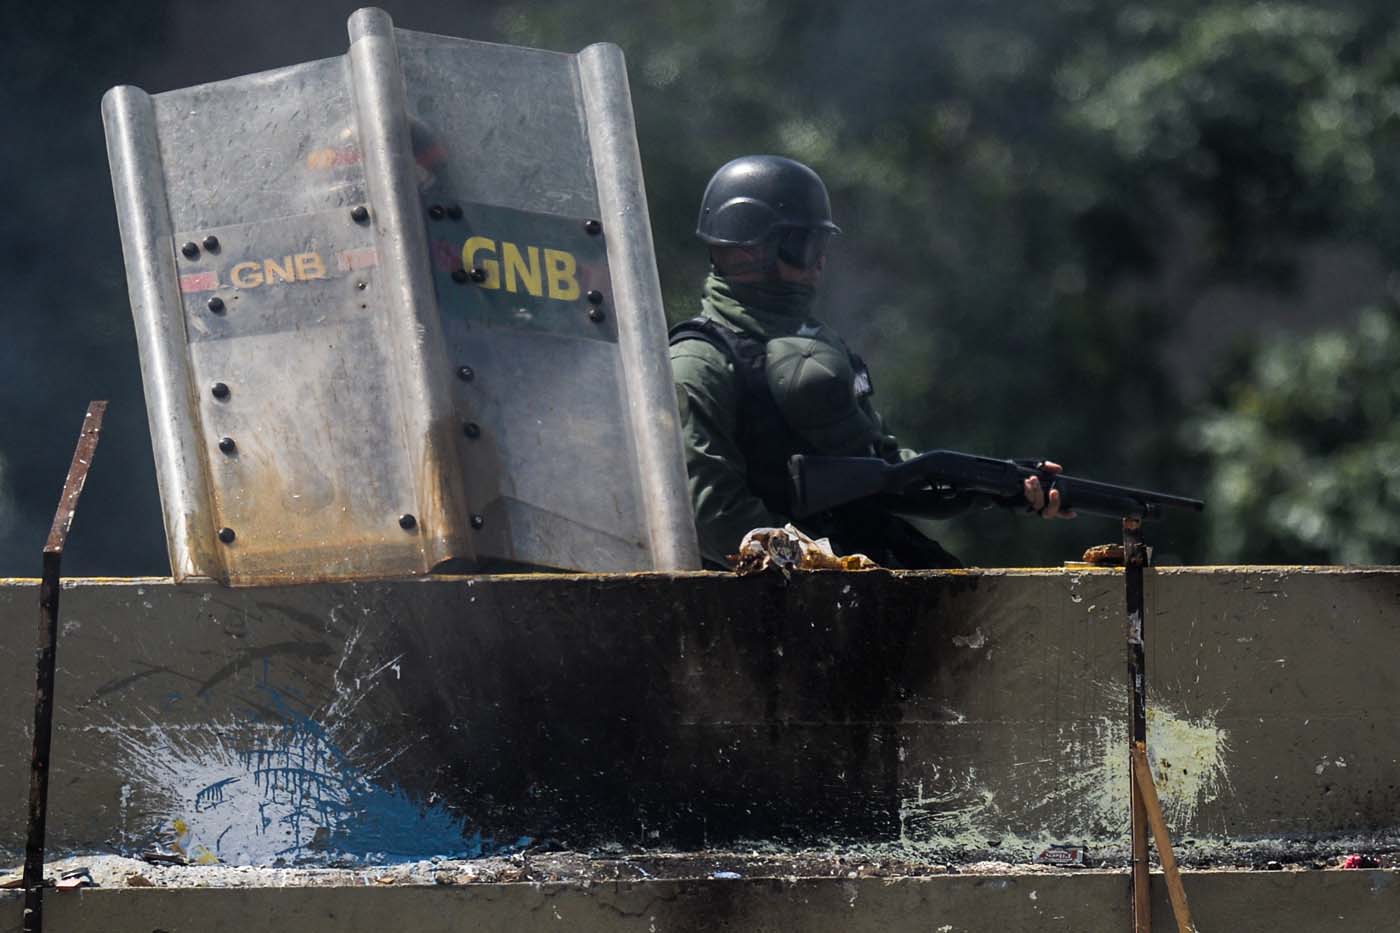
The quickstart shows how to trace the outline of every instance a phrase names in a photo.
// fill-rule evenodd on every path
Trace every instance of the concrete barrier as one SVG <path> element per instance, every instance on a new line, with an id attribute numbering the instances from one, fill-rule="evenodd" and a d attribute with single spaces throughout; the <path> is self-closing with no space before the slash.
<path id="1" fill-rule="evenodd" d="M 1023 876 L 967 875 L 888 879 L 784 879 L 665 881 L 577 884 L 497 884 L 460 887 L 301 887 L 222 889 L 136 889 L 91 890 L 48 896 L 45 907 L 47 928 L 72 933 L 142 933 L 198 930 L 202 933 L 244 933 L 249 930 L 296 930 L 300 933 L 353 933 L 407 929 L 419 933 L 539 933 L 567 930 L 579 933 L 709 933 L 716 930 L 742 930 L 748 933 L 895 933 L 912 930 L 945 933 L 1079 933 L 1132 929 L 1126 876 L 1094 873 Z M 1393 929 L 1400 912 L 1400 879 L 1395 871 L 1211 872 L 1187 874 L 1194 918 L 1203 930 L 1249 933 L 1352 933 Z M 1175 931 L 1163 884 L 1154 884 L 1153 927 Z M 5 909 L 7 933 L 20 931 L 18 898 L 10 896 Z"/>
<path id="2" fill-rule="evenodd" d="M 1121 575 L 1057 570 L 735 577 L 724 574 L 490 577 L 236 590 L 155 580 L 71 580 L 63 590 L 50 829 L 54 854 L 176 848 L 197 862 L 383 861 L 508 850 L 534 840 L 586 849 L 611 843 L 664 849 L 711 845 L 884 847 L 933 857 L 1027 859 L 1052 842 L 1085 844 L 1093 858 L 1119 858 L 1127 830 L 1126 678 Z M 1400 697 L 1394 660 L 1400 647 L 1400 569 L 1217 568 L 1149 572 L 1150 745 L 1168 820 L 1187 862 L 1382 848 L 1400 842 Z M 0 721 L 0 848 L 16 859 L 23 846 L 37 592 L 35 581 L 0 581 L 0 695 L 11 714 Z"/>

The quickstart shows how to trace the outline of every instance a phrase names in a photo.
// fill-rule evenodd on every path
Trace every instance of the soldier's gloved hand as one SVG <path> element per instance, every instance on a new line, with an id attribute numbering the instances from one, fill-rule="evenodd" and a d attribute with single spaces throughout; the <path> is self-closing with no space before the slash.
<path id="1" fill-rule="evenodd" d="M 1043 518 L 1075 518 L 1075 512 L 1068 510 L 1062 511 L 1060 505 L 1060 491 L 1052 488 L 1049 494 L 1048 500 L 1038 476 L 1029 476 L 1023 482 L 1023 491 L 1030 510 L 1038 512 Z M 1062 466 L 1055 462 L 1046 460 L 1040 464 L 1039 468 L 1052 473 L 1062 472 Z"/>

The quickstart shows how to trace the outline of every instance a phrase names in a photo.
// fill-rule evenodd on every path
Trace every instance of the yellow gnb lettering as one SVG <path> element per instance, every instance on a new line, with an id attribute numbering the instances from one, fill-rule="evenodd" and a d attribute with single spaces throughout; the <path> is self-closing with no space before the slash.
<path id="1" fill-rule="evenodd" d="M 571 301 L 579 298 L 580 288 L 577 279 L 577 263 L 575 257 L 569 252 L 545 248 L 544 259 L 547 272 L 548 294 L 550 298 L 565 301 Z"/>
<path id="2" fill-rule="evenodd" d="M 297 279 L 302 281 L 325 278 L 327 274 L 322 257 L 316 252 L 298 254 L 294 257 L 295 269 Z"/>
<path id="3" fill-rule="evenodd" d="M 523 291 L 534 297 L 545 297 L 562 301 L 573 301 L 579 298 L 581 290 L 578 280 L 578 264 L 575 256 L 566 251 L 529 245 L 524 246 L 508 241 L 500 241 L 499 250 L 495 240 L 482 236 L 473 236 L 465 242 L 462 252 L 463 267 L 480 269 L 486 275 L 479 287 L 504 290 L 514 293 Z"/>
<path id="4" fill-rule="evenodd" d="M 271 258 L 264 260 L 264 272 L 266 284 L 270 285 L 279 281 L 284 282 L 290 282 L 295 281 L 292 256 L 285 256 L 282 264 Z"/>
<path id="5" fill-rule="evenodd" d="M 505 286 L 507 291 L 518 292 L 516 284 L 518 274 L 526 292 L 535 297 L 543 297 L 541 265 L 539 247 L 527 246 L 528 267 L 518 246 L 510 242 L 503 242 L 502 247 L 505 266 Z"/>
<path id="6" fill-rule="evenodd" d="M 495 289 L 500 288 L 500 271 L 498 261 L 494 258 L 496 249 L 495 241 L 487 237 L 475 236 L 468 239 L 464 245 L 462 254 L 464 268 L 479 268 L 484 272 L 486 277 L 479 285 L 484 288 Z M 477 260 L 478 253 L 488 253 L 492 258 Z"/>
<path id="7" fill-rule="evenodd" d="M 246 261 L 235 264 L 230 270 L 230 279 L 235 288 L 250 289 L 266 285 L 327 278 L 328 273 L 322 256 L 315 252 L 284 256 L 280 259 L 270 258 L 257 261 Z"/>
<path id="8" fill-rule="evenodd" d="M 232 284 L 237 288 L 254 288 L 263 284 L 264 279 L 258 262 L 242 262 L 233 266 L 230 272 Z"/>

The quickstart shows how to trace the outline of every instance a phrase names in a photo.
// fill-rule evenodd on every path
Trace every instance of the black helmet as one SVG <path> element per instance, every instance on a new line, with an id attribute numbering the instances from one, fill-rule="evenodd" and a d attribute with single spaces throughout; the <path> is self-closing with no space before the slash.
<path id="1" fill-rule="evenodd" d="M 841 232 L 832 221 L 829 197 L 825 186 L 815 171 L 800 162 L 780 156 L 756 155 L 737 158 L 725 164 L 712 177 L 703 196 L 696 233 L 707 244 L 719 246 L 751 246 L 768 242 L 794 230 L 820 234 L 821 239 Z"/>

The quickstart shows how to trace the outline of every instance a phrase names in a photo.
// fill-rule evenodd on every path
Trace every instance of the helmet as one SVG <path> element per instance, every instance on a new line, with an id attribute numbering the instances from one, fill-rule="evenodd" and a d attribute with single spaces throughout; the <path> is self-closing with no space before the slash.
<path id="1" fill-rule="evenodd" d="M 832 221 L 829 197 L 825 186 L 817 173 L 802 163 L 781 156 L 756 155 L 737 158 L 725 164 L 712 177 L 703 195 L 696 233 L 707 244 L 719 246 L 752 246 L 780 240 L 779 254 L 786 260 L 805 267 L 818 255 L 827 238 L 841 231 Z"/>

